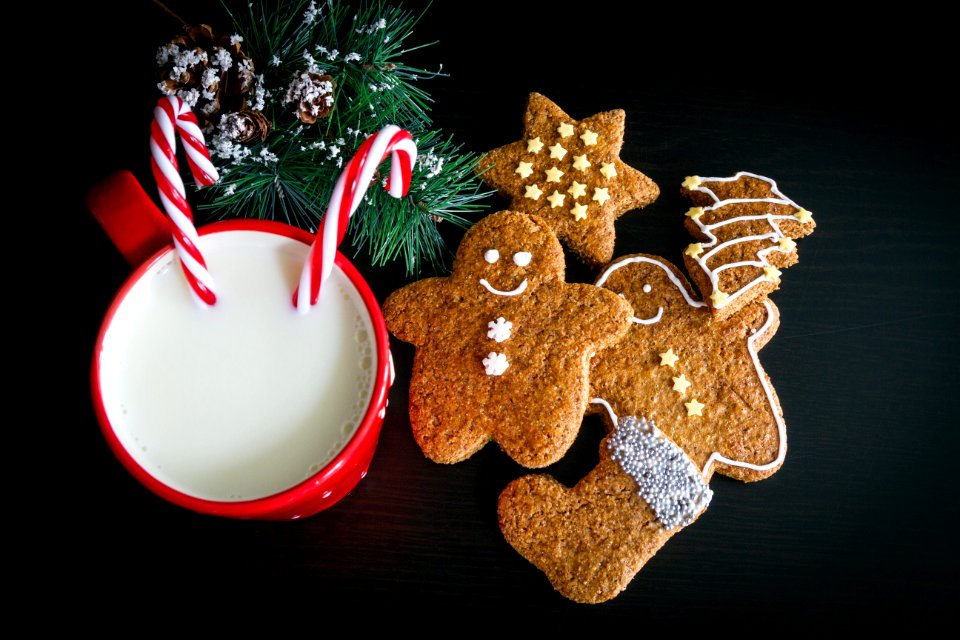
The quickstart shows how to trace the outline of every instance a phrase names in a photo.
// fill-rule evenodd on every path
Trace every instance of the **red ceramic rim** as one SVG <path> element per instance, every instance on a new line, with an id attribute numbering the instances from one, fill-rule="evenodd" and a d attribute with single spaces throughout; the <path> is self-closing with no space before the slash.
<path id="1" fill-rule="evenodd" d="M 155 254 L 135 270 L 121 287 L 106 313 L 95 343 L 91 377 L 94 406 L 101 429 L 111 449 L 128 471 L 153 492 L 173 503 L 201 513 L 239 518 L 267 518 L 276 513 L 295 510 L 297 505 L 307 503 L 335 479 L 338 473 L 370 437 L 377 438 L 382 421 L 378 415 L 389 391 L 389 339 L 381 309 L 371 289 L 352 263 L 338 251 L 334 262 L 357 290 L 369 314 L 375 335 L 377 362 L 372 395 L 366 412 L 357 430 L 347 444 L 330 463 L 307 479 L 279 493 L 249 501 L 223 502 L 198 498 L 174 489 L 159 481 L 136 462 L 121 444 L 109 421 L 104 404 L 100 384 L 100 356 L 105 335 L 117 311 L 132 288 L 151 267 L 173 249 L 171 245 Z M 232 231 L 257 231 L 288 237 L 310 246 L 316 237 L 303 230 L 284 223 L 265 220 L 238 219 L 213 223 L 198 229 L 200 235 Z"/>

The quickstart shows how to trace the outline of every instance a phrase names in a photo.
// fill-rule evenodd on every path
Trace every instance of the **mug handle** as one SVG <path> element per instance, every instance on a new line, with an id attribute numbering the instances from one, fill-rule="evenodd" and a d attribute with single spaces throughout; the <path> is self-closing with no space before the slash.
<path id="1" fill-rule="evenodd" d="M 161 249 L 172 243 L 170 221 L 151 199 L 131 172 L 124 170 L 112 174 L 95 185 L 87 192 L 86 205 L 113 243 L 131 266 L 135 268 Z"/>

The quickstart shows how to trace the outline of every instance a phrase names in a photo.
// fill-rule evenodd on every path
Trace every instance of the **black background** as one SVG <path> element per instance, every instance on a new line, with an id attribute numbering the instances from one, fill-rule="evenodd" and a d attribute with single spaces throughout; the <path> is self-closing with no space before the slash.
<path id="1" fill-rule="evenodd" d="M 58 257 L 75 266 L 58 281 L 69 304 L 70 324 L 52 340 L 64 397 L 57 401 L 57 450 L 66 455 L 56 488 L 37 490 L 27 536 L 45 541 L 25 577 L 69 595 L 96 590 L 102 609 L 128 604 L 160 621 L 175 621 L 183 610 L 209 622 L 267 617 L 291 626 L 303 617 L 320 633 L 331 616 L 366 610 L 355 622 L 407 622 L 452 633 L 515 618 L 543 631 L 611 621 L 629 632 L 716 627 L 737 633 L 772 633 L 802 625 L 921 625 L 945 617 L 958 603 L 957 482 L 958 231 L 955 110 L 941 90 L 949 85 L 948 40 L 933 16 L 863 14 L 844 19 L 803 6 L 785 9 L 646 7 L 639 3 L 437 3 L 428 9 L 409 44 L 437 43 L 410 56 L 410 62 L 450 74 L 421 84 L 432 97 L 435 124 L 477 153 L 519 139 L 527 93 L 543 92 L 577 120 L 614 107 L 626 110 L 627 130 L 621 159 L 652 177 L 663 192 L 657 203 L 619 219 L 616 254 L 651 252 L 678 263 L 688 239 L 679 217 L 688 207 L 677 191 L 686 174 L 725 176 L 742 169 L 773 177 L 785 194 L 814 213 L 818 229 L 798 244 L 800 263 L 784 272 L 782 288 L 771 296 L 781 311 L 780 331 L 760 355 L 780 398 L 788 427 L 789 449 L 783 469 L 764 482 L 747 485 L 717 476 L 714 502 L 701 519 L 669 541 L 616 599 L 601 605 L 577 605 L 556 594 L 542 574 L 509 547 L 496 526 L 496 497 L 509 480 L 526 473 L 492 445 L 458 466 L 440 466 L 425 459 L 410 434 L 405 402 L 413 349 L 394 341 L 398 377 L 370 474 L 346 499 L 328 511 L 297 523 L 243 522 L 203 516 L 167 504 L 137 484 L 112 457 L 98 429 L 89 397 L 89 365 L 100 319 L 129 270 L 82 205 L 85 190 L 112 171 L 127 168 L 149 186 L 147 136 L 155 92 L 152 64 L 155 51 L 179 26 L 149 1 L 116 6 L 80 5 L 57 17 L 66 34 L 53 38 L 65 53 L 54 75 L 72 99 L 31 105 L 31 125 L 56 139 L 57 149 L 42 165 L 38 197 L 56 202 Z M 573 450 L 549 472 L 571 485 L 595 464 L 602 426 L 589 417 Z M 361 254 L 355 259 L 381 300 L 407 280 L 400 268 L 372 269 Z M 217 3 L 169 2 L 184 19 L 228 29 Z M 569 260 L 568 280 L 587 282 L 595 275 Z M 487 214 L 506 207 L 493 195 Z M 458 243 L 458 231 L 446 229 L 451 249 Z"/>

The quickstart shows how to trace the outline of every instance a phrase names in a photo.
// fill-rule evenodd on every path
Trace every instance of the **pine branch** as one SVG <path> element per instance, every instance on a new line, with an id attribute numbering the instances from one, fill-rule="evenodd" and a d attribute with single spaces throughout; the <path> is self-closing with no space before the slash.
<path id="1" fill-rule="evenodd" d="M 409 196 L 394 200 L 374 184 L 351 219 L 349 233 L 354 246 L 367 251 L 374 266 L 402 260 L 408 274 L 416 274 L 425 266 L 440 269 L 448 254 L 436 225 L 445 222 L 465 228 L 489 192 L 482 192 L 474 170 L 479 157 L 465 152 L 450 138 L 431 128 L 431 97 L 417 83 L 443 74 L 406 65 L 403 55 L 435 43 L 410 45 L 406 42 L 421 17 L 404 9 L 370 0 L 349 4 L 327 0 L 292 0 L 279 6 L 260 0 L 234 12 L 221 0 L 241 42 L 244 55 L 252 61 L 256 82 L 251 84 L 246 108 L 260 109 L 271 125 L 265 140 L 242 142 L 224 120 L 211 117 L 207 124 L 208 144 L 222 177 L 218 184 L 202 191 L 200 211 L 214 218 L 248 217 L 277 219 L 313 232 L 318 227 L 339 174 L 364 139 L 391 123 L 411 131 L 419 150 Z M 294 93 L 293 83 L 301 79 L 307 89 Z M 302 120 L 313 112 L 316 123 Z"/>

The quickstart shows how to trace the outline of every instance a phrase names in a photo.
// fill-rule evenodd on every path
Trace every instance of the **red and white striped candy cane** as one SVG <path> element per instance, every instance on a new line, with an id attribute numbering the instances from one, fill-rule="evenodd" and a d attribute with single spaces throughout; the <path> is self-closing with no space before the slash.
<path id="1" fill-rule="evenodd" d="M 167 96 L 159 100 L 154 112 L 154 119 L 151 126 L 151 165 L 163 206 L 171 221 L 171 228 L 174 244 L 185 275 L 191 288 L 201 301 L 211 306 L 216 303 L 214 284 L 202 255 L 197 247 L 199 237 L 193 222 L 192 210 L 186 200 L 185 189 L 178 168 L 175 136 L 178 130 L 183 141 L 189 167 L 198 187 L 213 185 L 220 177 L 212 163 L 195 115 L 179 97 Z"/>
<path id="2" fill-rule="evenodd" d="M 318 301 L 322 283 L 328 278 L 333 267 L 337 248 L 346 233 L 350 217 L 356 209 L 367 190 L 377 168 L 387 155 L 392 155 L 391 168 L 386 187 L 391 196 L 400 198 L 407 194 L 410 186 L 412 171 L 417 155 L 417 149 L 410 133 L 394 125 L 387 125 L 381 131 L 365 140 L 339 177 L 301 275 L 299 286 L 294 299 L 298 310 L 304 314 Z"/>

